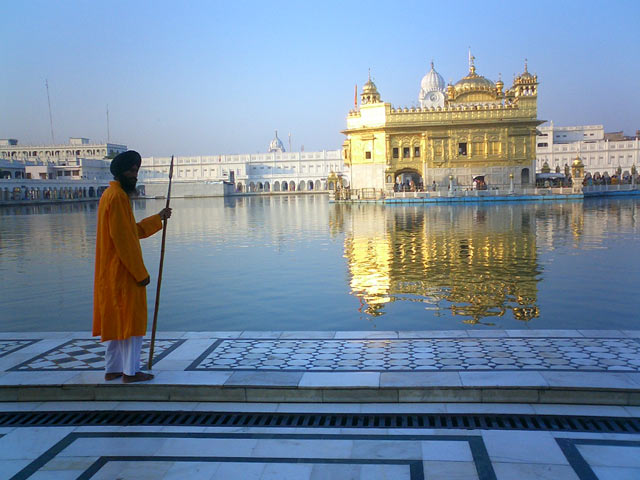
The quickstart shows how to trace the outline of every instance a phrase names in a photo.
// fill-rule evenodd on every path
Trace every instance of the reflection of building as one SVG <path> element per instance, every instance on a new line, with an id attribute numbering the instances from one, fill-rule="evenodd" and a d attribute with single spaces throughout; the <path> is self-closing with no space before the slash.
<path id="1" fill-rule="evenodd" d="M 535 216 L 530 214 L 526 206 L 519 205 L 505 206 L 501 215 L 492 214 L 492 208 L 483 206 L 458 208 L 434 207 L 426 209 L 422 207 L 397 209 L 380 207 L 374 211 L 365 207 L 348 209 L 351 225 L 345 241 L 345 255 L 347 259 L 352 293 L 362 300 L 369 315 L 381 315 L 389 301 L 422 302 L 426 308 L 439 311 L 450 310 L 453 315 L 465 317 L 467 322 L 476 323 L 487 317 L 501 316 L 510 311 L 515 319 L 526 320 L 538 316 L 537 297 L 538 269 L 536 247 Z"/>
<path id="2" fill-rule="evenodd" d="M 597 173 L 613 175 L 620 167 L 621 173 L 629 175 L 634 167 L 640 168 L 640 131 L 633 137 L 624 136 L 621 132 L 605 133 L 603 125 L 557 127 L 552 124 L 538 128 L 536 162 L 536 170 L 541 172 L 545 162 L 552 171 L 564 172 L 578 154 L 585 167 L 585 172 L 593 175 Z"/>
<path id="3" fill-rule="evenodd" d="M 450 181 L 455 185 L 509 185 L 512 174 L 515 185 L 530 185 L 534 182 L 536 128 L 541 122 L 537 120 L 537 76 L 530 74 L 525 63 L 525 71 L 515 79 L 513 86 L 504 92 L 502 80 L 494 82 L 476 73 L 473 56 L 469 57 L 469 74 L 456 83 L 443 89 L 442 77 L 432 68 L 422 81 L 419 97 L 421 107 L 395 108 L 384 102 L 370 77 L 362 90 L 360 108 L 350 112 L 347 119 L 346 139 L 343 146 L 344 163 L 351 168 L 351 185 L 353 189 L 370 188 L 390 190 L 396 182 L 410 178 L 416 184 L 448 186 Z"/>

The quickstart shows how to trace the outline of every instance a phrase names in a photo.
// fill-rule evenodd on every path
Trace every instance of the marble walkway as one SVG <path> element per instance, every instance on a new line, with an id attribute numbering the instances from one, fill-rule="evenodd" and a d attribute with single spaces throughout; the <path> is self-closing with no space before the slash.
<path id="1" fill-rule="evenodd" d="M 85 333 L 0 333 L 0 420 L 4 412 L 111 411 L 276 412 L 322 414 L 358 413 L 375 414 L 432 413 L 499 414 L 609 417 L 619 419 L 640 417 L 640 331 L 534 330 L 486 331 L 411 332 L 161 332 L 155 344 L 154 381 L 136 385 L 103 381 L 104 347 Z M 386 428 L 218 426 L 28 426 L 4 425 L 0 422 L 0 478 L 21 479 L 278 479 L 479 479 L 623 480 L 640 478 L 640 433 L 478 428 Z"/>
<path id="2" fill-rule="evenodd" d="M 285 402 L 505 402 L 640 405 L 640 331 L 598 330 L 517 330 L 501 331 L 461 330 L 457 331 L 389 332 L 162 332 L 156 338 L 153 372 L 157 378 L 144 385 L 124 385 L 120 381 L 104 382 L 104 346 L 85 333 L 0 333 L 0 401 L 85 400 L 232 401 Z M 143 347 L 143 359 L 148 358 L 147 340 Z"/>

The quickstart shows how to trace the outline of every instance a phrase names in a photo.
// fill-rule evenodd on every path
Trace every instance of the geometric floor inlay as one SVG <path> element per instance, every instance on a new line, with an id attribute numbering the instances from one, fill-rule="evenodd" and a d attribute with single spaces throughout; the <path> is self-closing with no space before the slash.
<path id="1" fill-rule="evenodd" d="M 640 441 L 572 438 L 555 438 L 557 442 L 573 469 L 580 479 L 636 479 L 640 478 Z"/>
<path id="2" fill-rule="evenodd" d="M 506 338 L 439 338 L 417 339 L 240 339 L 218 340 L 190 365 L 186 370 L 249 370 L 290 371 L 402 371 L 457 370 L 461 371 L 496 370 L 609 371 L 640 372 L 640 343 L 636 339 L 622 338 L 520 338 L 510 337 Z"/>
<path id="3" fill-rule="evenodd" d="M 75 339 L 67 342 L 9 369 L 13 371 L 62 371 L 69 370 L 73 371 L 102 370 L 106 367 L 104 357 L 106 348 L 105 344 L 96 339 Z M 154 364 L 160 360 L 184 342 L 184 340 L 176 339 L 156 339 L 154 349 Z M 141 356 L 143 364 L 148 357 L 150 342 L 144 339 Z"/>
<path id="4" fill-rule="evenodd" d="M 431 469 L 436 468 L 448 478 L 452 478 L 464 463 L 470 467 L 464 478 L 482 480 L 496 480 L 495 474 L 482 437 L 478 435 L 396 435 L 239 433 L 160 432 L 72 432 L 16 474 L 12 479 L 20 480 L 67 469 L 65 478 L 91 479 L 178 478 L 207 478 L 213 480 L 279 478 L 303 479 L 390 478 L 397 480 L 421 480 L 432 478 Z M 442 462 L 429 462 L 435 451 L 451 459 L 443 472 Z"/>
<path id="5" fill-rule="evenodd" d="M 13 340 L 9 339 L 7 340 L 0 340 L 0 358 L 33 344 L 39 340 Z"/>

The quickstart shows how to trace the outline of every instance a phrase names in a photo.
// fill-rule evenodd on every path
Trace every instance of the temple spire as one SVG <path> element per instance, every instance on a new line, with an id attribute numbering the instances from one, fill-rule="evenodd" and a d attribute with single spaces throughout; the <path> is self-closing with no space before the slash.
<path id="1" fill-rule="evenodd" d="M 474 62 L 475 58 L 472 54 L 471 52 L 471 48 L 469 46 L 468 52 L 469 70 L 469 74 L 474 74 L 475 72 L 475 67 Z"/>

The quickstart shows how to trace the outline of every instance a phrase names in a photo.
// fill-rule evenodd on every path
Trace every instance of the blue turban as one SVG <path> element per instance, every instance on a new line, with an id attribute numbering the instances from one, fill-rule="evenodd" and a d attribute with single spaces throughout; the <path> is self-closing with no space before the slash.
<path id="1" fill-rule="evenodd" d="M 141 163 L 141 157 L 139 153 L 133 150 L 129 150 L 119 154 L 113 159 L 110 165 L 110 170 L 113 176 L 117 177 L 135 165 L 140 167 Z"/>

